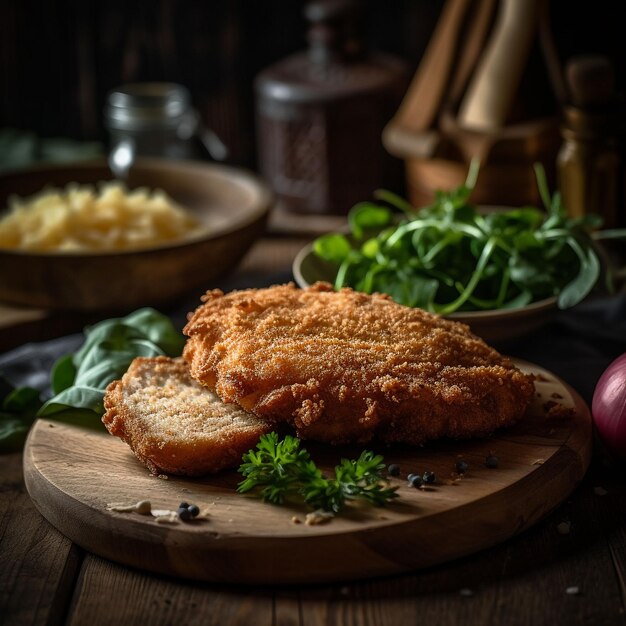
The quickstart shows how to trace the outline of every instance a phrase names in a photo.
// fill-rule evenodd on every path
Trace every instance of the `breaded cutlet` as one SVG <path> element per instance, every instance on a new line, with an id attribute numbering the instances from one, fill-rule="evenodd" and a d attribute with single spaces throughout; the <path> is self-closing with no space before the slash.
<path id="1" fill-rule="evenodd" d="M 146 358 L 140 357 L 134 360 L 121 380 L 112 382 L 107 388 L 104 399 L 105 413 L 102 420 L 109 432 L 125 441 L 137 456 L 152 472 L 194 476 L 199 476 L 239 465 L 242 454 L 255 446 L 260 436 L 272 430 L 270 423 L 249 414 L 235 404 L 225 405 L 214 393 L 191 378 L 184 360 L 165 357 Z"/>
<path id="2" fill-rule="evenodd" d="M 365 442 L 375 437 L 384 441 L 417 444 L 441 437 L 463 438 L 485 436 L 522 418 L 534 394 L 533 377 L 522 373 L 507 359 L 470 332 L 469 327 L 420 310 L 399 305 L 386 295 L 367 295 L 347 289 L 335 292 L 330 284 L 322 283 L 300 290 L 291 284 L 225 293 L 209 290 L 183 330 L 189 336 L 183 355 L 194 378 L 216 392 L 225 402 L 236 403 L 261 419 L 292 424 L 301 438 L 337 443 Z"/>

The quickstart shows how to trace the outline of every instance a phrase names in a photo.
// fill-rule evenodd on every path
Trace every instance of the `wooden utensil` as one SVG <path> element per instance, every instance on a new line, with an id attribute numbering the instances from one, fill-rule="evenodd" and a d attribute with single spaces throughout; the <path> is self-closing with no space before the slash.
<path id="1" fill-rule="evenodd" d="M 497 19 L 491 36 L 472 80 L 460 105 L 458 116 L 460 126 L 471 129 L 485 132 L 495 130 L 504 126 L 514 97 L 517 90 L 534 40 L 537 32 L 538 0 L 501 0 Z"/>
<path id="2" fill-rule="evenodd" d="M 404 158 L 428 158 L 436 152 L 440 138 L 437 120 L 442 111 L 452 107 L 460 98 L 481 54 L 494 14 L 495 0 L 449 0 L 445 5 L 429 44 L 413 80 L 396 114 L 383 131 L 383 142 L 388 151 L 396 156 Z"/>
<path id="3" fill-rule="evenodd" d="M 445 94 L 460 38 L 460 32 L 466 16 L 472 4 L 472 0 L 449 0 L 445 5 L 429 44 L 416 73 L 395 116 L 385 127 L 382 137 L 386 149 L 395 156 L 404 157 L 408 155 L 429 156 L 434 150 L 438 141 L 437 132 L 432 129 Z"/>

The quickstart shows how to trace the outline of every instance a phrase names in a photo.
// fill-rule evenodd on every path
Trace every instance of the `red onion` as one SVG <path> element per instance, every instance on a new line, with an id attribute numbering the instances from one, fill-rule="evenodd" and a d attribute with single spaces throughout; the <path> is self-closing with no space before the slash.
<path id="1" fill-rule="evenodd" d="M 592 403 L 592 414 L 600 436 L 608 448 L 622 458 L 626 460 L 626 352 L 612 362 L 601 376 L 595 388 Z"/>

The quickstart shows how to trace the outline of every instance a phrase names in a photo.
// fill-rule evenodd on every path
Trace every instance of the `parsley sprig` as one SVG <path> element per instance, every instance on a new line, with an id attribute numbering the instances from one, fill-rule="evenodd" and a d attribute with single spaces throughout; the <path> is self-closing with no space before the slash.
<path id="1" fill-rule="evenodd" d="M 382 506 L 397 496 L 396 489 L 389 486 L 383 475 L 384 468 L 383 457 L 370 451 L 363 451 L 357 460 L 342 459 L 335 469 L 335 477 L 327 478 L 314 463 L 306 449 L 300 448 L 300 440 L 288 435 L 280 442 L 277 433 L 273 432 L 261 437 L 255 449 L 243 455 L 243 462 L 238 471 L 245 477 L 238 485 L 238 493 L 244 493 L 255 490 L 266 503 L 281 504 L 288 500 L 300 499 L 312 507 L 336 513 L 350 500 L 362 500 L 376 506 Z"/>

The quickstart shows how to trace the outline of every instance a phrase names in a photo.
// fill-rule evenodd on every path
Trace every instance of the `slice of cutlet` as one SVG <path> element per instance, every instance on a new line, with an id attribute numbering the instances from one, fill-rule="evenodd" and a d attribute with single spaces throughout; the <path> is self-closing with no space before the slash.
<path id="1" fill-rule="evenodd" d="M 237 466 L 241 461 L 242 454 L 255 446 L 260 436 L 272 430 L 271 424 L 243 410 L 237 405 L 224 403 L 214 393 L 191 378 L 184 360 L 165 357 L 146 358 L 140 357 L 134 360 L 121 380 L 114 381 L 107 388 L 104 399 L 105 413 L 102 420 L 109 432 L 127 443 L 141 462 L 153 472 L 193 476 L 198 476 Z"/>

